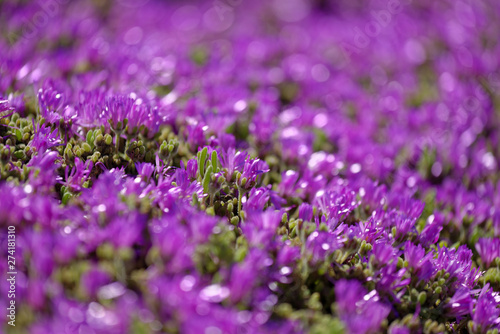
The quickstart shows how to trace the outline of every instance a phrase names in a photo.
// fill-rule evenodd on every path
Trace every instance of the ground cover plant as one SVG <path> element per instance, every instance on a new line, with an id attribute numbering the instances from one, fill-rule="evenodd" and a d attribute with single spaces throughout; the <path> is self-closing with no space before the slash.
<path id="1" fill-rule="evenodd" d="M 26 1 L 4 0 L 0 4 L 0 252 L 2 327 L 4 333 L 394 333 L 497 333 L 500 328 L 500 130 L 500 1 L 392 0 L 147 1 Z"/>

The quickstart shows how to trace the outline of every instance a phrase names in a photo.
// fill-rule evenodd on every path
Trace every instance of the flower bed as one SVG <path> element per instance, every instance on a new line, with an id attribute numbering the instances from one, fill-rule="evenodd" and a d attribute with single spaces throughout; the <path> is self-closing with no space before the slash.
<path id="1" fill-rule="evenodd" d="M 497 333 L 500 328 L 500 172 L 499 4 L 496 0 L 472 1 L 310 1 L 300 0 L 187 2 L 179 1 L 0 1 L 0 94 L 0 182 L 1 270 L 8 278 L 1 281 L 0 304 L 8 308 L 3 330 L 9 333 L 395 333 Z"/>

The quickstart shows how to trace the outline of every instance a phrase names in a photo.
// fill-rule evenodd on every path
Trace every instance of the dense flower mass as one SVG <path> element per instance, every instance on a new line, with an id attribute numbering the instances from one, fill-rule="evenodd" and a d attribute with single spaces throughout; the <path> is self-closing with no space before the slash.
<path id="1" fill-rule="evenodd" d="M 0 260 L 1 281 L 2 333 L 206 333 L 499 333 L 500 320 L 500 4 L 497 0 L 387 0 L 129 1 L 3 0 L 0 4 Z"/>

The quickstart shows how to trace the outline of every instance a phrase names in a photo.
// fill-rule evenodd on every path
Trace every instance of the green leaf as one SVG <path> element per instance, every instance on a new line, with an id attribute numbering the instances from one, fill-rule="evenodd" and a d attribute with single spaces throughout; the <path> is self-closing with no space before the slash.
<path id="1" fill-rule="evenodd" d="M 199 178 L 200 180 L 203 179 L 204 175 L 205 168 L 205 164 L 208 153 L 208 149 L 206 147 L 202 149 L 204 150 L 198 152 L 198 166 Z"/>
<path id="2" fill-rule="evenodd" d="M 94 147 L 94 134 L 92 130 L 91 130 L 87 133 L 86 137 L 86 141 L 91 148 L 93 149 Z"/>
<path id="3" fill-rule="evenodd" d="M 214 150 L 212 153 L 211 160 L 213 172 L 218 172 L 218 159 L 217 152 Z"/>
<path id="4" fill-rule="evenodd" d="M 15 132 L 17 140 L 20 141 L 22 140 L 22 134 L 20 130 L 18 129 L 16 129 Z"/>
<path id="5" fill-rule="evenodd" d="M 210 164 L 207 169 L 202 183 L 203 187 L 205 193 L 208 193 L 209 189 L 209 185 L 211 180 L 212 171 L 212 167 Z"/>

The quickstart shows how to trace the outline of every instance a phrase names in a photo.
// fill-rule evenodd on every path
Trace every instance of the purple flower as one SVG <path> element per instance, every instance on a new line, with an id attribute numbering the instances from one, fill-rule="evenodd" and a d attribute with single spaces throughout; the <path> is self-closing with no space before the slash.
<path id="1" fill-rule="evenodd" d="M 328 218 L 337 222 L 341 221 L 351 213 L 354 209 L 360 205 L 360 202 L 356 198 L 356 193 L 348 189 L 344 188 L 340 192 L 332 191 L 328 191 L 326 192 L 322 191 L 318 193 L 316 198 L 315 203 L 318 206 L 322 213 L 326 213 L 328 216 Z"/>
<path id="2" fill-rule="evenodd" d="M 374 244 L 372 249 L 372 253 L 375 259 L 379 265 L 383 266 L 395 260 L 399 252 L 390 245 L 384 240 L 381 241 Z"/>
<path id="3" fill-rule="evenodd" d="M 296 183 L 297 183 L 299 176 L 297 172 L 290 170 L 283 172 L 281 176 L 281 182 L 279 183 L 278 190 L 279 195 L 283 197 L 289 197 L 293 196 L 297 187 Z"/>
<path id="4" fill-rule="evenodd" d="M 479 238 L 478 242 L 476 243 L 475 247 L 480 257 L 486 268 L 490 266 L 490 265 L 496 258 L 500 257 L 500 238 Z"/>
<path id="5" fill-rule="evenodd" d="M 428 217 L 426 224 L 419 236 L 419 240 L 422 246 L 427 247 L 431 245 L 436 243 L 439 239 L 440 233 L 443 229 L 444 217 L 439 214 L 435 214 L 437 215 L 432 215 Z"/>
<path id="6" fill-rule="evenodd" d="M 241 228 L 251 246 L 258 247 L 265 247 L 274 239 L 276 230 L 280 224 L 281 220 L 281 213 L 277 211 L 268 210 L 263 212 L 250 212 L 247 219 L 242 223 Z"/>
<path id="7" fill-rule="evenodd" d="M 409 268 L 413 269 L 413 274 L 417 275 L 420 280 L 427 280 L 434 274 L 434 270 L 431 260 L 433 256 L 432 252 L 425 254 L 425 249 L 419 245 L 415 246 L 414 244 L 409 241 L 405 243 L 404 255 L 405 259 L 408 263 Z"/>
<path id="8" fill-rule="evenodd" d="M 10 105 L 9 101 L 7 100 L 0 99 L 0 120 L 4 118 L 10 117 L 14 112 L 14 110 Z"/>
<path id="9" fill-rule="evenodd" d="M 187 162 L 185 169 L 187 173 L 188 178 L 192 181 L 196 179 L 197 178 L 198 166 L 198 162 L 196 159 L 192 159 Z M 181 163 L 181 169 L 184 169 L 184 164 L 182 160 Z"/>
<path id="10" fill-rule="evenodd" d="M 500 312 L 498 298 L 498 293 L 491 290 L 489 284 L 486 284 L 481 290 L 473 309 L 471 304 L 470 312 L 472 313 L 473 328 L 475 332 L 484 332 L 490 329 L 500 329 Z"/>
<path id="11" fill-rule="evenodd" d="M 81 197 L 80 197 L 87 206 L 92 218 L 97 222 L 102 221 L 103 216 L 108 218 L 117 216 L 122 211 L 126 209 L 126 204 L 119 200 L 119 195 L 125 182 L 123 171 L 118 169 L 111 170 L 101 174 L 98 179 L 93 182 L 93 187 L 89 189 L 83 188 Z"/>
<path id="12" fill-rule="evenodd" d="M 112 281 L 110 275 L 106 272 L 100 269 L 94 267 L 83 274 L 81 278 L 81 286 L 84 290 L 84 292 L 88 294 L 89 297 L 96 297 L 98 289 Z"/>
<path id="13" fill-rule="evenodd" d="M 221 163 L 222 167 L 227 169 L 227 180 L 231 180 L 233 175 L 236 170 L 242 171 L 244 166 L 247 158 L 247 152 L 236 152 L 235 148 L 230 147 L 221 154 L 219 155 L 219 159 Z"/>
<path id="14" fill-rule="evenodd" d="M 31 167 L 29 184 L 35 189 L 39 192 L 47 192 L 57 183 L 61 181 L 60 177 L 56 175 L 55 171 L 59 165 L 58 161 L 60 158 L 56 152 L 52 151 L 44 154 L 39 154 L 32 158 L 27 165 L 27 166 Z"/>
<path id="15" fill-rule="evenodd" d="M 305 221 L 311 221 L 311 220 L 313 217 L 313 207 L 310 205 L 306 203 L 302 203 L 299 207 L 299 212 L 298 214 L 300 219 L 304 220 Z"/>
<path id="16" fill-rule="evenodd" d="M 278 211 L 267 210 L 263 212 L 250 212 L 247 219 L 242 223 L 241 228 L 251 246 L 258 247 L 266 247 L 276 235 L 276 230 L 280 224 L 282 214 Z"/>
<path id="17" fill-rule="evenodd" d="M 119 121 L 123 125 L 124 120 L 131 121 L 129 118 L 135 119 L 135 117 L 132 118 L 132 113 L 135 102 L 131 97 L 118 95 L 107 98 L 104 106 L 104 110 L 106 117 L 110 123 L 112 127 L 117 128 Z M 141 120 L 137 119 L 134 124 L 139 124 Z M 140 116 L 140 114 L 136 115 L 133 116 Z"/>
<path id="18" fill-rule="evenodd" d="M 459 288 L 455 293 L 448 303 L 444 306 L 448 315 L 452 317 L 458 317 L 463 316 L 469 313 L 472 306 L 473 301 L 471 297 L 471 290 L 464 288 Z"/>
<path id="19" fill-rule="evenodd" d="M 340 280 L 335 283 L 335 291 L 337 307 L 337 311 L 341 319 L 345 324 L 349 332 L 355 334 L 370 333 L 374 333 L 378 332 L 382 321 L 389 315 L 390 308 L 379 301 L 379 297 L 376 290 L 367 293 L 365 289 L 360 282 L 353 280 Z"/>
<path id="20" fill-rule="evenodd" d="M 266 254 L 256 249 L 252 249 L 250 252 L 242 262 L 235 265 L 231 271 L 231 277 L 229 281 L 230 298 L 231 302 L 236 304 L 246 297 L 251 298 L 254 287 L 259 280 L 266 279 L 266 275 L 260 271 L 264 268 L 265 258 Z"/>
<path id="21" fill-rule="evenodd" d="M 116 248 L 125 247 L 130 247 L 141 242 L 142 238 L 142 234 L 146 226 L 147 217 L 136 212 L 132 212 L 123 216 L 113 217 L 111 221 L 106 228 L 106 232 L 110 241 Z"/>
<path id="22" fill-rule="evenodd" d="M 452 287 L 464 287 L 473 288 L 481 274 L 480 269 L 472 267 L 472 253 L 464 244 L 456 249 L 449 249 L 446 247 L 439 247 L 437 257 L 430 260 L 431 261 L 436 271 L 443 270 L 450 274 L 449 281 L 454 283 L 449 284 Z"/>
<path id="23" fill-rule="evenodd" d="M 306 253 L 310 255 L 311 262 L 314 264 L 323 261 L 327 260 L 326 256 L 333 253 L 336 250 L 342 247 L 344 240 L 334 233 L 319 231 L 315 231 L 307 238 L 306 245 Z"/>
<path id="24" fill-rule="evenodd" d="M 376 281 L 377 291 L 384 292 L 390 295 L 398 302 L 400 298 L 400 293 L 405 291 L 404 287 L 411 282 L 411 278 L 406 278 L 407 268 L 397 269 L 397 263 L 392 262 L 375 272 L 374 277 L 369 279 Z"/>
<path id="25" fill-rule="evenodd" d="M 246 190 L 250 189 L 255 186 L 257 182 L 260 175 L 269 171 L 268 165 L 263 161 L 259 159 L 251 159 L 247 157 L 244 164 L 241 174 L 241 176 L 236 182 L 238 186 Z"/>
<path id="26" fill-rule="evenodd" d="M 402 325 L 394 325 L 396 326 L 391 326 L 388 331 L 389 334 L 409 334 L 412 332 L 406 326 Z"/>
<path id="27" fill-rule="evenodd" d="M 266 188 L 253 188 L 248 195 L 248 199 L 246 201 L 243 205 L 243 209 L 246 211 L 253 210 L 258 211 L 256 210 L 263 211 L 265 207 L 269 201 L 270 197 L 269 190 Z"/>
<path id="28" fill-rule="evenodd" d="M 187 141 L 192 151 L 197 151 L 197 149 L 202 147 L 204 146 L 206 142 L 205 135 L 205 131 L 208 127 L 200 123 L 193 125 L 189 125 L 187 129 L 187 135 L 186 133 Z"/>
<path id="29" fill-rule="evenodd" d="M 43 88 L 39 89 L 37 96 L 41 114 L 49 124 L 55 124 L 65 116 L 63 120 L 67 121 L 77 115 L 64 113 L 65 108 L 68 102 L 66 97 L 68 88 L 62 86 L 65 86 L 64 82 L 60 81 L 56 83 L 52 80 L 46 80 L 43 85 Z"/>
<path id="30" fill-rule="evenodd" d="M 60 137 L 57 129 L 51 130 L 52 129 L 44 124 L 37 126 L 33 120 L 34 137 L 28 144 L 28 145 L 34 154 L 43 154 L 49 149 L 53 148 L 53 147 L 62 145 Z"/>
<path id="31" fill-rule="evenodd" d="M 153 164 L 149 163 L 144 163 L 136 162 L 135 165 L 137 171 L 139 175 L 143 177 L 145 180 L 149 180 L 153 174 L 155 170 L 155 168 Z"/>
<path id="32" fill-rule="evenodd" d="M 30 306 L 34 309 L 39 310 L 43 309 L 44 304 L 45 306 L 46 300 L 44 282 L 45 280 L 41 279 L 31 278 L 28 283 L 27 292 L 27 301 Z"/>
<path id="33" fill-rule="evenodd" d="M 63 183 L 66 187 L 70 188 L 72 191 L 77 192 L 81 191 L 83 183 L 88 180 L 91 171 L 93 166 L 93 160 L 88 160 L 84 163 L 77 157 L 75 157 L 75 167 L 69 173 L 69 166 L 66 166 L 65 173 L 65 180 Z"/>

